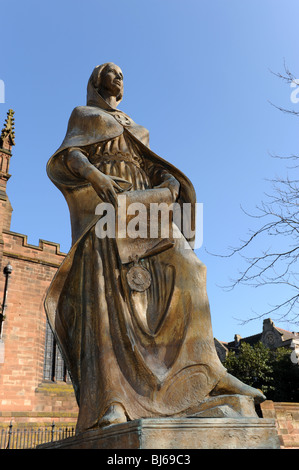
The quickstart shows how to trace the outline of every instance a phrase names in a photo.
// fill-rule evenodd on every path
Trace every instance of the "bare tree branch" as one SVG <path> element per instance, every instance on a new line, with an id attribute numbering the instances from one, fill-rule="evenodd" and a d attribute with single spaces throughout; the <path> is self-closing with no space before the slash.
<path id="1" fill-rule="evenodd" d="M 232 289 L 241 284 L 248 285 L 256 288 L 269 285 L 283 287 L 281 291 L 283 297 L 277 305 L 273 305 L 265 312 L 260 312 L 250 319 L 241 321 L 245 323 L 260 318 L 266 315 L 278 314 L 278 320 L 287 320 L 292 323 L 299 324 L 299 208 L 299 180 L 296 172 L 291 179 L 289 175 L 285 177 L 277 177 L 270 180 L 272 187 L 272 193 L 265 195 L 266 200 L 261 202 L 256 208 L 256 214 L 249 214 L 241 207 L 245 214 L 261 223 L 260 227 L 249 232 L 247 239 L 241 241 L 239 247 L 230 247 L 227 255 L 215 255 L 223 258 L 227 258 L 238 255 L 247 263 L 247 267 L 236 277 L 226 289 Z M 255 256 L 243 254 L 258 241 L 268 245 L 271 239 L 271 246 Z M 287 83 L 294 83 L 299 86 L 299 82 L 284 64 L 285 74 L 275 73 L 273 74 Z M 274 158 L 284 159 L 293 163 L 288 169 L 293 173 L 299 166 L 299 155 L 292 155 L 284 157 L 270 155 Z M 293 110 L 288 110 L 270 103 L 276 108 L 285 113 L 298 117 L 299 111 Z"/>

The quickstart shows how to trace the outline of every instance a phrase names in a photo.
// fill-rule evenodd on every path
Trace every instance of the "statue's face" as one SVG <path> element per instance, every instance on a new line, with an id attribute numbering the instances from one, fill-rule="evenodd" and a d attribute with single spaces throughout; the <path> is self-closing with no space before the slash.
<path id="1" fill-rule="evenodd" d="M 101 88 L 102 88 L 112 96 L 118 96 L 123 90 L 123 75 L 121 69 L 117 65 L 111 64 L 113 65 L 109 65 L 107 69 L 103 74 L 101 78 Z"/>

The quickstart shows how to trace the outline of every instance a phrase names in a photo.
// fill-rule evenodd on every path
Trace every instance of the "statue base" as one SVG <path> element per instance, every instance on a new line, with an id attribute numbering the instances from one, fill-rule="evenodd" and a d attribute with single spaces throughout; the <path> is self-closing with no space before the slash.
<path id="1" fill-rule="evenodd" d="M 94 429 L 60 441 L 39 445 L 37 449 L 171 449 L 280 449 L 280 444 L 275 425 L 275 420 L 255 417 L 223 418 L 206 418 L 157 418 L 140 419 L 124 423 L 109 426 L 102 429 Z"/>

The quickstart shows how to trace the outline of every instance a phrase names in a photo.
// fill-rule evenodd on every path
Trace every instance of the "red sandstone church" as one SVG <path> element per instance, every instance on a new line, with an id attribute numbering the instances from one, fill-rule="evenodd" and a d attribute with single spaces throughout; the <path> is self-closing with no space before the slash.
<path id="1" fill-rule="evenodd" d="M 12 148 L 15 144 L 13 111 L 9 110 L 0 139 L 0 309 L 0 422 L 28 423 L 37 422 L 42 425 L 54 421 L 63 424 L 75 424 L 78 410 L 71 384 L 60 353 L 56 345 L 51 331 L 47 323 L 43 303 L 46 292 L 55 273 L 65 256 L 60 250 L 59 244 L 41 240 L 38 247 L 28 244 L 26 235 L 14 232 L 10 229 L 12 209 L 7 193 L 7 183 L 10 177 L 9 166 L 12 155 Z"/>

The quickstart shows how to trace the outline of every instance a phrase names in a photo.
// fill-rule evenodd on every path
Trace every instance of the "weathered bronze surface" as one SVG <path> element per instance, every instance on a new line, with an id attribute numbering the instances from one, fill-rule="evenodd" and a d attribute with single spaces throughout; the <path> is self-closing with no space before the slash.
<path id="1" fill-rule="evenodd" d="M 259 391 L 245 385 L 227 373 L 218 358 L 214 345 L 209 306 L 206 290 L 206 268 L 197 257 L 191 247 L 193 239 L 187 240 L 172 223 L 173 232 L 165 239 L 99 237 L 97 228 L 102 216 L 96 212 L 99 202 L 111 203 L 116 209 L 121 194 L 146 204 L 163 200 L 180 204 L 189 203 L 194 207 L 196 200 L 193 185 L 184 174 L 149 149 L 149 132 L 117 108 L 123 94 L 123 76 L 120 68 L 111 62 L 95 68 L 89 80 L 87 90 L 87 105 L 75 108 L 70 117 L 66 136 L 61 146 L 48 162 L 47 171 L 51 180 L 62 192 L 69 206 L 72 230 L 72 247 L 51 284 L 45 303 L 47 315 L 64 357 L 73 382 L 79 409 L 77 433 L 93 428 L 144 418 L 186 417 L 201 412 L 200 404 L 213 396 L 224 394 L 239 394 L 251 396 L 258 402 L 265 398 Z M 193 211 L 190 218 L 193 225 L 194 215 Z"/>

